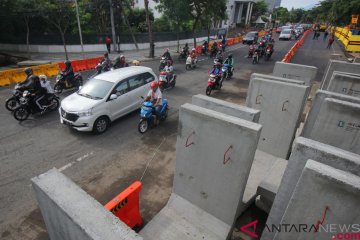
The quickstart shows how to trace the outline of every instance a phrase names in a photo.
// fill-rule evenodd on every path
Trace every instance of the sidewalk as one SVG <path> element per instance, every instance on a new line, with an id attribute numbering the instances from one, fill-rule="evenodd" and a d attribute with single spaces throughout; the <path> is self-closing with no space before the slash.
<path id="1" fill-rule="evenodd" d="M 110 59 L 113 60 L 118 56 L 123 55 L 126 57 L 126 61 L 129 62 L 136 60 L 140 61 L 140 62 L 153 60 L 149 56 L 149 49 L 142 49 L 140 50 L 132 50 L 122 51 L 119 53 L 115 52 L 111 52 L 109 55 Z M 36 66 L 36 61 L 43 62 L 52 63 L 61 62 L 65 60 L 65 53 L 30 53 L 30 58 L 28 61 L 32 62 L 33 61 Z M 69 60 L 75 60 L 91 58 L 102 56 L 105 52 L 84 52 L 84 54 L 80 53 L 68 53 Z M 164 52 L 167 47 L 173 57 L 177 55 L 177 45 L 174 45 L 166 47 L 155 47 L 154 55 L 157 60 Z M 3 53 L 9 54 L 9 55 L 27 58 L 28 56 L 26 52 L 16 52 L 0 51 Z M 0 70 L 4 70 L 18 67 L 17 65 L 5 66 L 7 67 L 0 68 Z M 189 42 L 189 47 L 190 49 L 194 46 Z M 185 45 L 180 45 L 180 49 Z M 203 44 L 201 42 L 197 44 Z"/>

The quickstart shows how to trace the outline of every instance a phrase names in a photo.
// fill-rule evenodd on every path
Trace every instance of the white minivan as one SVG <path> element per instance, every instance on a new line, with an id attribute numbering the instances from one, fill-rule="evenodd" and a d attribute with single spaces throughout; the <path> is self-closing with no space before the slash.
<path id="1" fill-rule="evenodd" d="M 78 91 L 70 95 L 61 101 L 61 105 L 59 109 L 61 123 L 70 126 L 79 131 L 93 131 L 99 133 L 105 132 L 111 122 L 141 107 L 142 99 L 147 94 L 150 89 L 150 82 L 157 81 L 157 77 L 151 68 L 140 66 L 132 66 L 111 71 L 100 74 L 91 79 Z"/>

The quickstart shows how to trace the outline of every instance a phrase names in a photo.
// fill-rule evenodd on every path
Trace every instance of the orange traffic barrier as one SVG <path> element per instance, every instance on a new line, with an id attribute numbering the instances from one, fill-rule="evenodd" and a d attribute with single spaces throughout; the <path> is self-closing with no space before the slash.
<path id="1" fill-rule="evenodd" d="M 229 38 L 227 41 L 227 46 L 230 46 L 234 44 L 234 39 L 233 38 Z"/>
<path id="2" fill-rule="evenodd" d="M 300 40 L 299 40 L 295 43 L 284 57 L 282 60 L 282 62 L 284 62 L 288 63 L 292 60 L 291 59 L 295 54 L 295 53 L 297 50 L 303 43 L 305 39 L 310 32 L 312 30 L 307 30 L 303 35 Z"/>
<path id="3" fill-rule="evenodd" d="M 105 208 L 110 211 L 122 221 L 130 227 L 130 228 L 139 227 L 142 225 L 142 219 L 140 214 L 139 201 L 139 196 L 141 189 L 142 185 L 140 181 L 136 181 L 105 205 Z"/>

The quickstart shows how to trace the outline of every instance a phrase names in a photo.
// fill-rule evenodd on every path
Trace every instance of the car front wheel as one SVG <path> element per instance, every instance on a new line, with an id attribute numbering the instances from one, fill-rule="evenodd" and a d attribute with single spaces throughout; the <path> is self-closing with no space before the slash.
<path id="1" fill-rule="evenodd" d="M 93 130 L 94 132 L 99 134 L 103 133 L 108 129 L 110 122 L 108 118 L 104 116 L 100 117 L 94 122 Z"/>

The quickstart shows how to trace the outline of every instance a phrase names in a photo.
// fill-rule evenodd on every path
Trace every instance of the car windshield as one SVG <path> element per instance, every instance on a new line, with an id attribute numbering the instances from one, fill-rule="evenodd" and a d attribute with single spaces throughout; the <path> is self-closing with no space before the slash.
<path id="1" fill-rule="evenodd" d="M 255 37 L 255 33 L 254 32 L 250 32 L 246 34 L 246 38 L 250 38 Z"/>
<path id="2" fill-rule="evenodd" d="M 286 29 L 282 31 L 282 34 L 290 34 L 291 32 L 291 30 L 290 29 Z"/>
<path id="3" fill-rule="evenodd" d="M 112 87 L 113 87 L 114 83 L 94 78 L 90 80 L 77 92 L 78 95 L 86 97 L 92 99 L 103 99 L 108 93 Z"/>

